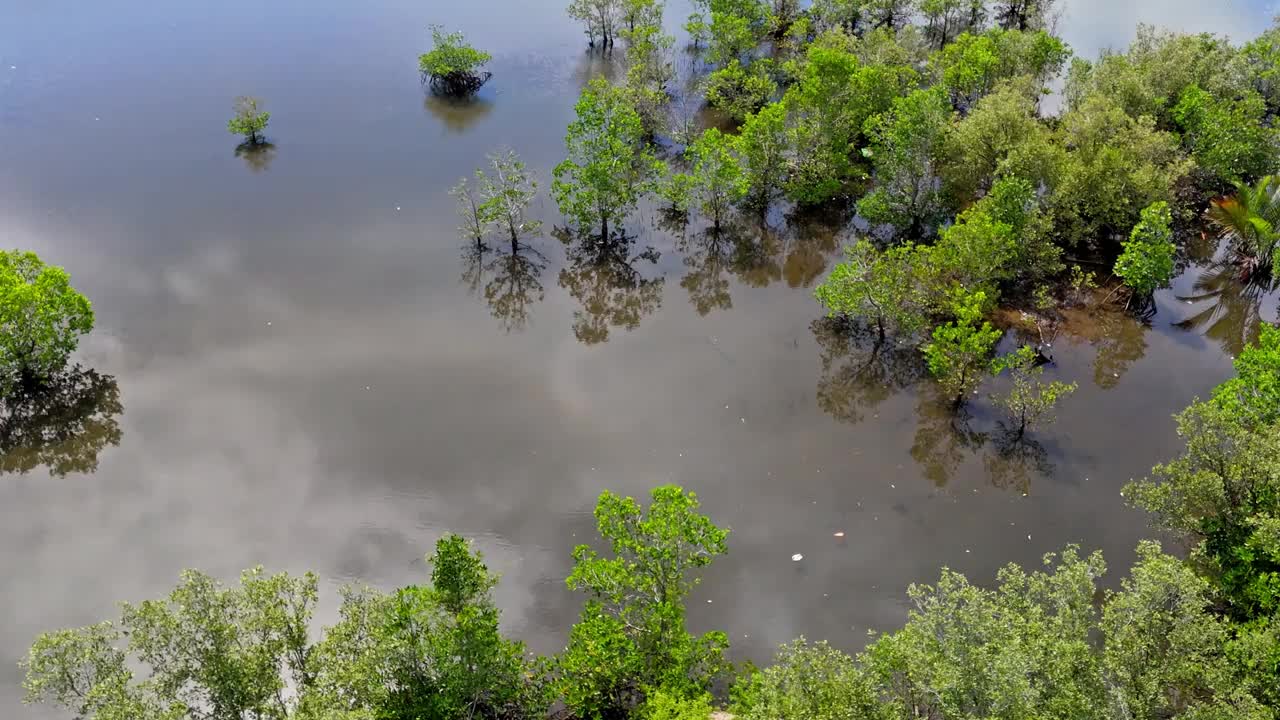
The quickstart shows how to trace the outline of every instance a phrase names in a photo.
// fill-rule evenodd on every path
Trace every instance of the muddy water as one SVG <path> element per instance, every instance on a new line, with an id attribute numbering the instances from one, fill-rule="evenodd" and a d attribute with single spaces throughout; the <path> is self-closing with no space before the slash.
<path id="1" fill-rule="evenodd" d="M 728 630 L 740 656 L 763 660 L 774 645 L 801 633 L 857 648 L 866 630 L 899 622 L 907 583 L 932 578 L 943 563 L 985 579 L 1004 561 L 1028 562 L 1071 541 L 1106 551 L 1115 568 L 1127 563 L 1145 521 L 1120 505 L 1119 486 L 1177 448 L 1170 415 L 1228 375 L 1232 353 L 1258 315 L 1275 318 L 1275 299 L 1254 297 L 1216 276 L 1204 258 L 1164 294 L 1150 329 L 1118 316 L 1086 315 L 1056 341 L 1053 374 L 1082 386 L 1032 445 L 1005 453 L 995 416 L 980 402 L 962 427 L 939 409 L 911 359 L 826 333 L 810 292 L 852 231 L 837 218 L 746 223 L 734 242 L 671 229 L 648 208 L 631 218 L 629 247 L 606 251 L 552 233 L 560 219 L 545 194 L 534 208 L 549 230 L 515 254 L 501 244 L 478 255 L 458 240 L 447 188 L 499 146 L 514 147 L 546 180 L 558 160 L 577 89 L 600 67 L 554 1 L 492 0 L 440 8 L 408 1 L 190 4 L 158 11 L 150 3 L 116 0 L 91 4 L 7 3 L 0 21 L 0 246 L 28 248 L 67 268 L 98 309 L 98 329 L 81 347 L 85 371 L 67 378 L 59 396 L 34 399 L 21 424 L 8 426 L 0 473 L 0 715 L 44 716 L 19 707 L 17 661 L 37 631 L 111 617 L 115 601 L 159 595 L 192 565 L 229 578 L 248 565 L 321 572 L 329 599 L 336 585 L 357 578 L 386 587 L 422 580 L 421 556 L 445 529 L 474 536 L 504 578 L 498 593 L 509 629 L 545 653 L 559 648 L 579 602 L 562 588 L 571 546 L 589 537 L 593 499 L 603 487 L 636 494 L 665 481 L 697 489 L 714 519 L 732 527 L 731 550 L 694 597 L 694 623 Z M 414 65 L 431 21 L 462 28 L 494 54 L 494 80 L 468 105 L 423 98 Z M 233 96 L 259 94 L 273 113 L 266 152 L 242 154 L 224 128 Z M 1068 39 L 1115 32 L 1090 11 L 1067 21 Z M 1261 28 L 1262 9 L 1236 7 Z"/>

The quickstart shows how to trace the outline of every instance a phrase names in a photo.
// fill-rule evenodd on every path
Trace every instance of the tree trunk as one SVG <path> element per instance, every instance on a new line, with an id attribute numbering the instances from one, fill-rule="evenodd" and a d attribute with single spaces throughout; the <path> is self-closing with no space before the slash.
<path id="1" fill-rule="evenodd" d="M 601 218 L 601 242 L 608 242 L 608 215 L 602 213 Z"/>

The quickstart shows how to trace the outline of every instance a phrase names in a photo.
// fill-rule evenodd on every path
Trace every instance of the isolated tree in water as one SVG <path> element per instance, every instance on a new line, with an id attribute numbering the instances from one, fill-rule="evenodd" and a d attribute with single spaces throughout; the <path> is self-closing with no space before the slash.
<path id="1" fill-rule="evenodd" d="M 577 118 L 569 125 L 566 137 L 568 157 L 555 168 L 552 193 L 562 213 L 583 228 L 599 223 L 601 241 L 608 241 L 610 225 L 623 219 L 634 207 L 641 195 L 648 190 L 660 166 L 643 141 L 644 132 L 641 120 L 621 90 L 611 86 L 604 79 L 596 79 L 584 90 L 576 106 Z"/>
<path id="2" fill-rule="evenodd" d="M 993 401 L 1007 412 L 1012 421 L 1011 429 L 1016 439 L 1021 440 L 1028 429 L 1040 422 L 1048 420 L 1058 401 L 1074 392 L 1078 386 L 1074 383 L 1065 383 L 1060 381 L 1044 382 L 1041 378 L 1045 369 L 1038 363 L 1037 353 L 1028 346 L 1023 346 L 1016 352 L 999 360 L 996 367 L 1009 369 L 1013 385 L 1007 393 L 992 397 Z"/>
<path id="3" fill-rule="evenodd" d="M 445 32 L 441 26 L 431 26 L 433 49 L 419 57 L 420 72 L 432 88 L 447 94 L 464 96 L 475 92 L 491 77 L 491 73 L 481 71 L 482 67 L 493 58 L 490 54 L 478 50 L 468 44 L 461 32 Z"/>
<path id="4" fill-rule="evenodd" d="M 78 344 L 80 336 L 93 329 L 94 315 L 89 300 L 71 287 L 68 273 L 59 267 L 45 265 L 34 252 L 0 251 L 0 395 L 5 394 L 17 384 L 30 384 L 44 381 L 65 367 L 67 360 Z"/>
<path id="5" fill-rule="evenodd" d="M 260 109 L 261 101 L 257 98 L 249 96 L 240 96 L 234 101 L 234 116 L 228 123 L 228 129 L 230 133 L 243 135 L 249 144 L 256 144 L 262 141 L 261 134 L 265 129 L 269 121 L 270 113 Z"/>
<path id="6" fill-rule="evenodd" d="M 520 236 L 539 233 L 541 223 L 524 217 L 528 207 L 537 194 L 538 184 L 532 172 L 528 170 L 515 152 L 509 151 L 489 155 L 489 172 L 477 171 L 481 204 L 478 208 L 479 215 L 484 221 L 497 226 L 509 234 L 513 248 L 517 246 Z"/>

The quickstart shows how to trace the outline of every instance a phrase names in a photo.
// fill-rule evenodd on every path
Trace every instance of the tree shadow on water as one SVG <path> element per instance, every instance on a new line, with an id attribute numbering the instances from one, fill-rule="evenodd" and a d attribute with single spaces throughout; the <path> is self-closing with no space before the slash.
<path id="1" fill-rule="evenodd" d="M 1192 303 L 1212 301 L 1210 305 L 1174 325 L 1181 329 L 1200 332 L 1205 337 L 1218 343 L 1227 354 L 1234 356 L 1239 354 L 1247 344 L 1256 343 L 1260 336 L 1264 304 L 1280 283 L 1261 278 L 1241 279 L 1238 267 L 1232 262 L 1218 261 L 1210 265 L 1194 282 L 1191 294 L 1177 296 L 1178 300 Z"/>
<path id="2" fill-rule="evenodd" d="M 464 247 L 462 280 L 472 294 L 483 296 L 494 318 L 498 320 L 505 332 L 521 331 L 527 326 L 532 306 L 543 300 L 545 294 L 540 275 L 548 265 L 545 256 L 533 247 L 520 242 L 505 243 L 497 250 L 482 242 L 471 242 Z"/>
<path id="3" fill-rule="evenodd" d="M 1087 341 L 1096 349 L 1093 368 L 1095 386 L 1104 389 L 1114 388 L 1132 365 L 1143 358 L 1148 348 L 1146 336 L 1150 328 L 1129 314 L 1113 307 L 1096 307 L 1092 308 L 1074 308 L 1064 311 L 1065 328 L 1070 335 Z"/>
<path id="4" fill-rule="evenodd" d="M 460 97 L 428 91 L 424 98 L 424 110 L 439 121 L 451 133 L 462 133 L 491 113 L 494 105 L 491 100 L 475 95 Z"/>
<path id="5" fill-rule="evenodd" d="M 123 411 L 115 378 L 76 366 L 59 372 L 43 383 L 33 382 L 22 383 L 0 401 L 0 474 L 9 473 L 25 474 L 41 466 L 47 467 L 52 476 L 61 477 L 74 473 L 92 473 L 97 470 L 99 453 L 108 446 L 118 446 L 122 436 L 117 418 Z"/>
<path id="6" fill-rule="evenodd" d="M 844 206 L 836 206 L 829 208 L 809 210 L 793 209 L 784 216 L 786 225 L 782 274 L 790 288 L 808 288 L 825 273 L 832 260 L 837 256 L 841 245 L 841 234 L 852 220 L 852 212 Z"/>
<path id="7" fill-rule="evenodd" d="M 613 84 L 625 75 L 626 55 L 625 51 L 615 52 L 612 47 L 605 47 L 597 46 L 585 49 L 572 70 L 573 81 L 579 90 L 584 90 L 595 78 L 602 78 Z"/>
<path id="8" fill-rule="evenodd" d="M 821 371 L 817 386 L 817 399 L 820 407 L 835 419 L 854 424 L 863 421 L 868 413 L 875 413 L 880 405 L 892 396 L 917 383 L 924 377 L 925 369 L 920 354 L 913 346 L 900 344 L 892 338 L 882 339 L 874 329 L 863 324 L 834 318 L 820 318 L 810 325 L 820 349 Z"/>
<path id="9" fill-rule="evenodd" d="M 988 441 L 988 433 L 977 431 L 971 427 L 971 417 L 966 408 L 955 409 L 953 399 L 946 397 L 936 383 L 929 382 L 921 385 L 925 390 L 921 392 L 917 409 L 917 428 L 910 451 L 912 457 L 920 467 L 923 474 L 937 487 L 945 487 L 950 481 L 957 467 L 975 454 Z"/>
<path id="10" fill-rule="evenodd" d="M 1043 443 L 1001 420 L 992 443 L 993 451 L 984 456 L 984 466 L 991 484 L 997 488 L 1028 493 L 1035 479 L 1046 479 L 1054 476 L 1055 468 L 1049 457 L 1049 452 Z"/>
<path id="11" fill-rule="evenodd" d="M 268 141 L 246 141 L 239 144 L 235 150 L 235 156 L 241 159 L 249 169 L 255 173 L 266 172 L 276 156 L 277 149 L 275 144 Z"/>
<path id="12" fill-rule="evenodd" d="M 640 271 L 643 261 L 655 266 L 659 255 L 651 247 L 632 255 L 634 240 L 620 233 L 606 239 L 590 234 L 581 234 L 576 237 L 567 229 L 557 228 L 552 233 L 566 245 L 568 266 L 560 271 L 558 282 L 582 307 L 574 312 L 573 331 L 578 340 L 589 346 L 608 341 L 611 328 L 622 328 L 629 331 L 638 327 L 642 318 L 658 310 L 661 305 L 665 277 L 645 277 Z"/>
<path id="13" fill-rule="evenodd" d="M 690 302 L 700 316 L 707 316 L 712 310 L 727 310 L 732 308 L 729 275 L 732 262 L 733 243 L 725 233 L 716 233 L 708 230 L 680 240 L 676 245 L 683 256 L 683 263 L 688 270 L 679 284 L 688 291 Z"/>
<path id="14" fill-rule="evenodd" d="M 782 278 L 782 244 L 776 233 L 764 223 L 760 223 L 754 227 L 739 225 L 733 227 L 734 251 L 732 259 L 732 268 L 734 273 L 744 285 L 755 288 L 764 288 Z"/>

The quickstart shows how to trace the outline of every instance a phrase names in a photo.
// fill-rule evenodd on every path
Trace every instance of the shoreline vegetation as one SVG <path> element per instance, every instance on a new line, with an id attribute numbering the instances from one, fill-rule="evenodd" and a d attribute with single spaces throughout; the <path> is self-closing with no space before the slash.
<path id="1" fill-rule="evenodd" d="M 870 227 L 814 290 L 832 333 L 870 338 L 873 353 L 909 354 L 957 414 L 992 375 L 1009 372 L 1012 389 L 993 400 L 1019 443 L 1076 384 L 1042 379 L 1051 340 L 1071 309 L 1099 302 L 1149 321 L 1189 241 L 1212 233 L 1222 241 L 1238 281 L 1274 291 L 1280 278 L 1280 25 L 1239 46 L 1222 37 L 1140 28 L 1128 49 L 1080 59 L 1053 33 L 1061 6 L 1054 0 L 819 0 L 698 0 L 685 28 L 703 77 L 686 78 L 734 127 L 703 129 L 673 97 L 675 38 L 663 33 L 659 0 L 573 0 L 567 14 L 583 24 L 591 52 L 621 53 L 626 72 L 614 83 L 597 77 L 583 89 L 548 191 L 567 223 L 550 233 L 588 257 L 627 256 L 629 218 L 643 198 L 659 198 L 664 222 L 718 239 L 778 208 L 854 210 Z M 340 620 L 319 632 L 312 624 L 319 579 L 250 569 L 232 586 L 192 569 L 167 598 L 123 605 L 118 620 L 40 635 L 24 663 L 26 699 L 94 720 L 518 720 L 555 714 L 580 720 L 705 720 L 720 708 L 746 720 L 847 720 L 1091 718 L 1146 720 L 1276 720 L 1280 703 L 1280 331 L 1264 320 L 1255 343 L 1235 357 L 1235 376 L 1176 416 L 1186 450 L 1122 493 L 1183 556 L 1147 540 L 1116 591 L 1099 590 L 1105 560 L 1074 545 L 1045 556 L 1041 570 L 1007 565 L 989 585 L 944 568 L 935 584 L 909 587 L 910 612 L 902 628 L 876 635 L 854 655 L 800 637 L 764 668 L 733 666 L 726 632 L 690 633 L 684 605 L 703 568 L 730 550 L 731 534 L 702 512 L 696 494 L 670 484 L 654 489 L 647 503 L 604 491 L 595 509 L 599 541 L 574 548 L 567 586 L 585 598 L 562 653 L 540 658 L 500 632 L 494 575 L 465 537 L 444 535 L 429 558 L 430 580 L 388 592 L 357 585 L 342 588 Z M 92 309 L 61 270 L 17 251 L 0 254 L 0 400 L 13 409 L 19 392 L 51 398 L 77 342 L 93 325 Z M 525 214 L 543 186 L 513 150 L 500 150 L 454 188 L 464 241 L 480 253 L 494 234 L 517 261 L 543 229 Z M 418 68 L 432 93 L 468 97 L 489 80 L 488 55 L 438 26 Z M 227 128 L 255 152 L 273 147 L 262 135 L 270 118 L 258 98 L 242 97 Z M 995 356 L 1008 325 L 1035 329 L 1042 341 Z M 1064 112 L 1051 118 L 1040 111 L 1050 81 L 1064 79 Z M 112 409 L 120 411 L 114 385 L 86 375 Z M 608 330 L 584 323 L 573 328 L 583 342 L 601 341 Z M 511 325 L 523 324 L 524 303 L 513 303 Z"/>
<path id="2" fill-rule="evenodd" d="M 1098 718 L 1269 719 L 1280 706 L 1280 622 L 1280 329 L 1270 328 L 1235 361 L 1236 375 L 1176 417 L 1187 446 L 1183 454 L 1124 489 L 1125 502 L 1152 513 L 1154 528 L 1190 550 L 1184 559 L 1166 553 L 1159 542 L 1144 540 L 1118 590 L 1099 589 L 1108 567 L 1102 557 L 1073 545 L 1046 555 L 1041 570 L 1005 565 L 990 588 L 944 567 L 937 582 L 909 587 L 910 611 L 902 629 L 874 634 L 856 655 L 801 638 L 782 646 L 768 667 L 736 666 L 727 661 L 728 634 L 718 630 L 695 636 L 685 626 L 686 600 L 704 567 L 729 550 L 730 532 L 702 513 L 696 495 L 672 484 L 653 489 L 648 504 L 605 491 L 596 505 L 597 542 L 575 548 L 567 586 L 586 598 L 565 650 L 553 657 L 534 656 L 521 642 L 503 637 L 491 591 L 499 581 L 467 539 L 446 533 L 428 560 L 430 582 L 383 592 L 360 584 L 342 587 L 339 622 L 315 634 L 310 624 L 319 589 L 316 575 L 267 575 L 261 567 L 245 571 L 238 586 L 225 586 L 199 571 L 187 571 L 169 598 L 123 605 L 120 620 L 41 635 L 25 661 L 27 701 L 55 703 L 84 718 L 275 718 L 365 720 L 392 718 L 541 718 L 703 720 L 725 711 L 746 720 L 892 720 L 912 718 Z"/>

